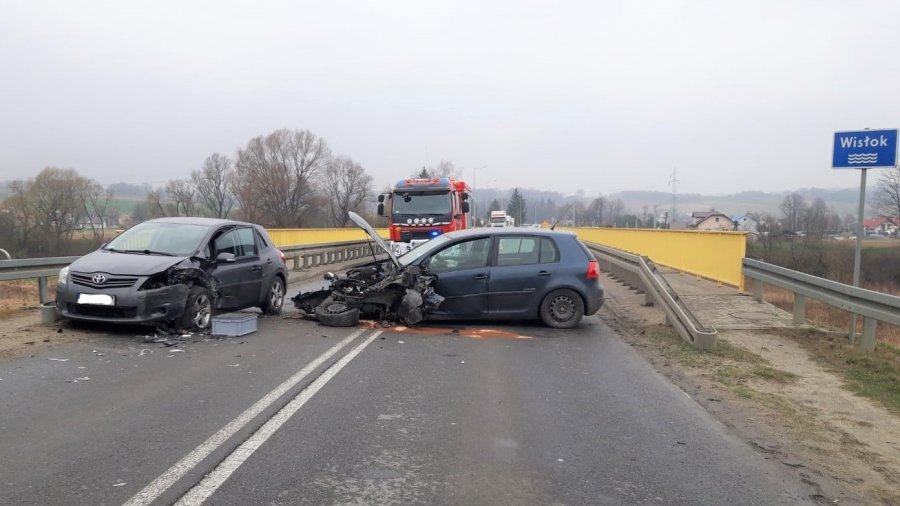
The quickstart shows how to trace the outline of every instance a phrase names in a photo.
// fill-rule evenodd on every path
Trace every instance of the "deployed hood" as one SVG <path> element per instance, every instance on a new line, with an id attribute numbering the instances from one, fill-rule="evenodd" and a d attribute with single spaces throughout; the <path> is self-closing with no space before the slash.
<path id="1" fill-rule="evenodd" d="M 349 214 L 350 219 L 366 232 L 390 258 L 397 269 L 402 267 L 397 258 L 391 251 L 389 247 L 385 244 L 383 240 L 363 218 L 354 212 L 350 211 Z"/>
<path id="2" fill-rule="evenodd" d="M 105 250 L 97 250 L 76 260 L 70 267 L 71 271 L 88 273 L 99 272 L 121 275 L 146 276 L 162 272 L 170 267 L 183 261 L 189 257 L 179 256 L 149 255 L 141 253 L 124 253 Z"/>

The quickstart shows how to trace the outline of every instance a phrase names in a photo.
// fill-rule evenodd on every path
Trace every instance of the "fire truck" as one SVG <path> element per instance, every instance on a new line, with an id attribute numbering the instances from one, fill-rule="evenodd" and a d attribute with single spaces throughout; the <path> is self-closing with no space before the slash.
<path id="1" fill-rule="evenodd" d="M 465 181 L 444 177 L 442 178 L 423 178 L 401 179 L 393 186 L 390 193 L 379 195 L 377 213 L 382 216 L 389 212 L 390 247 L 396 255 L 400 255 L 437 236 L 451 231 L 465 229 L 470 226 L 469 214 L 471 189 Z"/>

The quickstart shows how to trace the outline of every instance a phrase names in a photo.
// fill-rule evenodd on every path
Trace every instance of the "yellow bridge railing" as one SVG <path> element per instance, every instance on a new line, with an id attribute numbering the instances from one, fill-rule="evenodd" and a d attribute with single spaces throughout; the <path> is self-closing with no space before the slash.
<path id="1" fill-rule="evenodd" d="M 296 245 L 321 244 L 348 241 L 366 240 L 368 236 L 361 228 L 352 228 L 290 229 L 266 229 L 269 235 L 277 247 Z M 375 229 L 378 234 L 384 238 L 388 237 L 388 229 L 385 228 L 381 229 Z"/>
<path id="2" fill-rule="evenodd" d="M 742 270 L 742 261 L 746 252 L 746 240 L 747 232 L 728 232 L 684 230 L 592 228 L 566 228 L 576 233 L 580 239 L 649 257 L 654 263 L 736 287 L 743 291 L 744 285 Z"/>
<path id="3" fill-rule="evenodd" d="M 657 264 L 733 286 L 743 290 L 742 260 L 746 250 L 746 232 L 719 232 L 711 231 L 598 228 L 558 228 L 575 232 L 582 240 L 596 243 L 648 257 Z M 266 229 L 276 246 L 302 245 L 362 240 L 367 238 L 365 232 L 358 228 L 320 229 Z M 385 239 L 390 234 L 387 228 L 380 228 L 375 231 Z"/>

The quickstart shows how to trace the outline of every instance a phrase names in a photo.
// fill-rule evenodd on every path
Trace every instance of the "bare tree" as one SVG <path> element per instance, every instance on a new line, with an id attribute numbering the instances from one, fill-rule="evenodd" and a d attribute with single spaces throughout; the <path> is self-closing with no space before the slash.
<path id="1" fill-rule="evenodd" d="M 193 171 L 191 175 L 192 181 L 196 191 L 197 200 L 205 206 L 213 217 L 226 219 L 235 205 L 235 196 L 231 190 L 233 167 L 233 163 L 229 157 L 218 153 L 214 153 L 206 158 L 201 169 Z"/>
<path id="2" fill-rule="evenodd" d="M 883 216 L 900 219 L 900 167 L 896 167 L 883 170 L 874 188 L 874 196 L 873 209 Z"/>
<path id="3" fill-rule="evenodd" d="M 97 243 L 102 242 L 105 230 L 110 217 L 110 204 L 113 194 L 111 190 L 105 190 L 100 184 L 95 181 L 86 179 L 82 182 L 82 186 L 79 190 L 78 197 L 81 203 L 86 221 L 90 228 L 93 238 Z"/>
<path id="4" fill-rule="evenodd" d="M 49 167 L 43 170 L 32 180 L 28 180 L 27 201 L 35 217 L 38 228 L 55 238 L 70 238 L 75 227 L 82 215 L 81 203 L 78 197 L 78 191 L 83 185 L 84 180 L 74 169 L 64 169 Z"/>
<path id="5" fill-rule="evenodd" d="M 607 200 L 604 196 L 600 195 L 593 200 L 589 206 L 587 211 L 590 217 L 588 222 L 596 226 L 602 226 L 604 223 L 604 217 L 606 213 L 607 204 Z"/>
<path id="6" fill-rule="evenodd" d="M 195 213 L 195 203 L 196 190 L 192 180 L 180 179 L 178 180 L 170 180 L 166 186 L 166 194 L 169 196 L 175 207 L 174 216 L 193 216 Z"/>
<path id="7" fill-rule="evenodd" d="M 323 175 L 322 191 L 328 202 L 328 206 L 334 225 L 343 228 L 349 220 L 348 211 L 357 211 L 372 191 L 372 178 L 367 174 L 362 166 L 348 157 L 338 157 L 329 161 Z"/>
<path id="8" fill-rule="evenodd" d="M 607 221 L 612 224 L 615 224 L 619 218 L 624 212 L 625 208 L 624 202 L 620 199 L 615 199 L 607 202 L 607 206 L 608 216 Z"/>
<path id="9" fill-rule="evenodd" d="M 146 219 L 175 215 L 175 211 L 171 203 L 167 201 L 167 196 L 165 190 L 161 188 L 157 188 L 150 191 L 145 198 L 144 209 L 141 209 L 141 218 Z"/>
<path id="10" fill-rule="evenodd" d="M 304 213 L 311 207 L 311 199 L 315 190 L 312 180 L 326 165 L 331 156 L 326 141 L 307 130 L 302 131 L 281 129 L 274 132 L 265 137 L 257 137 L 250 140 L 245 149 L 239 150 L 235 167 L 235 195 L 242 208 L 253 214 L 257 221 L 278 227 L 294 227 L 302 225 Z"/>
<path id="11" fill-rule="evenodd" d="M 778 239 L 778 237 L 782 230 L 781 225 L 775 217 L 768 213 L 748 213 L 748 217 L 756 222 L 756 228 L 757 232 L 756 237 L 762 249 L 763 257 L 763 261 L 771 261 L 773 251 Z"/>
<path id="12" fill-rule="evenodd" d="M 803 225 L 803 221 L 807 206 L 804 198 L 795 192 L 785 197 L 780 206 L 781 211 L 784 219 L 783 225 L 790 228 L 793 233 L 801 230 Z"/>

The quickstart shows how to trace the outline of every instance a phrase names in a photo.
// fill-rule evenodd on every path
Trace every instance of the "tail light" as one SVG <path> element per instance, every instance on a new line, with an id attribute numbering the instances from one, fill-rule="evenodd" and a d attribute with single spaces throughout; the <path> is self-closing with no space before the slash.
<path id="1" fill-rule="evenodd" d="M 285 264 L 286 266 L 286 258 L 284 254 L 281 250 L 278 250 L 279 255 L 284 265 Z"/>
<path id="2" fill-rule="evenodd" d="M 587 280 L 598 279 L 600 274 L 599 263 L 595 260 L 590 260 L 589 263 L 587 272 L 586 276 Z"/>

